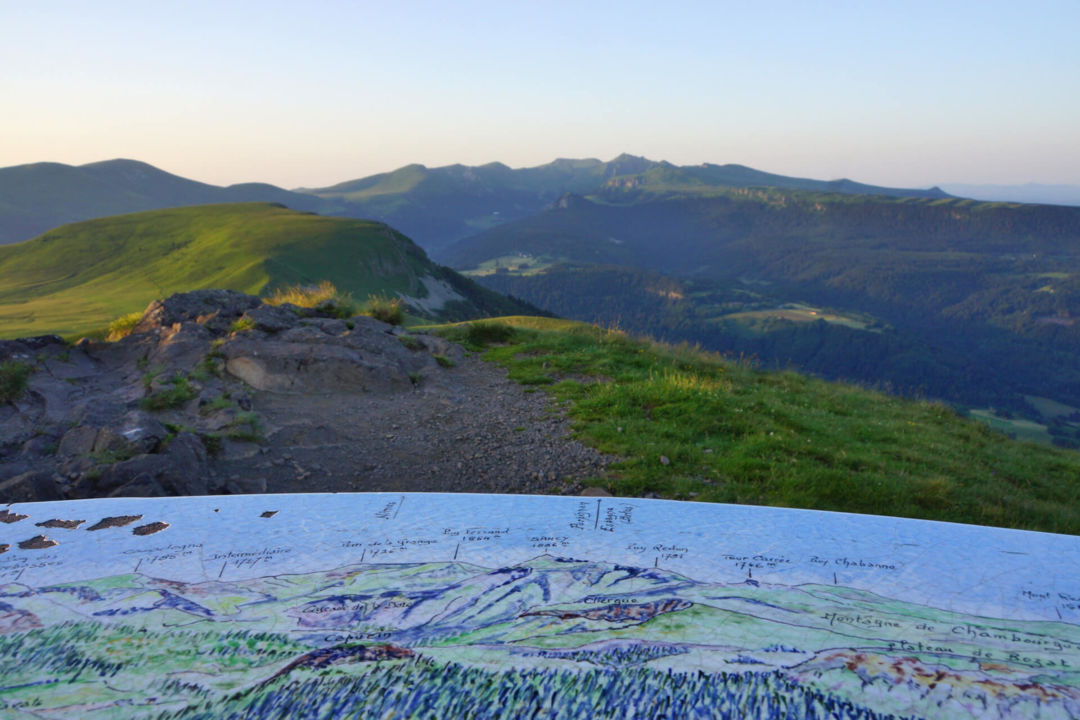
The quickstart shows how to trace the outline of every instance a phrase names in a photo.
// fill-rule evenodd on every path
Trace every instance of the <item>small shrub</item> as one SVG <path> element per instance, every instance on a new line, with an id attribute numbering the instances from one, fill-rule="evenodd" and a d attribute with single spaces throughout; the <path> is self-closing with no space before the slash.
<path id="1" fill-rule="evenodd" d="M 142 317 L 143 312 L 134 312 L 115 319 L 109 324 L 107 333 L 106 340 L 110 342 L 114 342 L 129 336 Z"/>
<path id="2" fill-rule="evenodd" d="M 159 411 L 179 408 L 197 395 L 188 378 L 179 374 L 169 380 L 172 387 L 147 396 L 140 401 L 140 407 L 152 411 Z"/>
<path id="3" fill-rule="evenodd" d="M 403 325 L 405 319 L 404 304 L 400 298 L 389 298 L 382 296 L 370 295 L 360 313 L 392 325 Z"/>
<path id="4" fill-rule="evenodd" d="M 490 344 L 511 342 L 515 335 L 515 329 L 508 325 L 497 322 L 475 322 L 468 324 L 466 332 L 466 340 L 469 344 L 482 347 Z"/>
<path id="5" fill-rule="evenodd" d="M 30 376 L 33 370 L 32 366 L 27 363 L 12 361 L 8 361 L 0 364 L 0 403 L 9 403 L 15 401 L 25 391 Z"/>
<path id="6" fill-rule="evenodd" d="M 435 360 L 441 367 L 448 368 L 454 367 L 455 365 L 454 361 L 446 356 L 441 354 L 435 354 L 433 356 Z"/>
<path id="7" fill-rule="evenodd" d="M 423 344 L 416 338 L 410 335 L 402 335 L 397 337 L 401 343 L 401 344 L 411 351 L 418 351 L 423 348 Z"/>
<path id="8" fill-rule="evenodd" d="M 272 305 L 291 304 L 299 307 L 312 308 L 322 314 L 342 319 L 351 317 L 357 313 L 356 305 L 349 294 L 339 292 L 331 281 L 324 280 L 315 286 L 305 286 L 295 285 L 278 289 L 269 297 L 265 299 L 266 303 Z"/>

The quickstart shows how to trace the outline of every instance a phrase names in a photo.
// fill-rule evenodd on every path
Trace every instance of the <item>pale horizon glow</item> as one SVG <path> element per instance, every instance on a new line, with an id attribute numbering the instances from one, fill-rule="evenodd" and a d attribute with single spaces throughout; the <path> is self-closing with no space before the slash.
<path id="1" fill-rule="evenodd" d="M 218 185 L 257 181 L 288 188 L 325 186 L 415 163 L 479 165 L 497 161 L 513 167 L 539 166 L 560 157 L 610 159 L 623 152 L 682 165 L 735 163 L 785 175 L 906 187 L 952 184 L 1080 184 L 1080 4 L 1074 0 L 876 3 L 841 1 L 817 4 L 783 0 L 760 8 L 725 2 L 641 3 L 360 2 L 258 2 L 155 4 L 129 2 L 21 4 L 2 0 L 4 21 L 0 166 L 48 161 L 77 165 L 120 157 L 140 160 L 181 176 Z"/>

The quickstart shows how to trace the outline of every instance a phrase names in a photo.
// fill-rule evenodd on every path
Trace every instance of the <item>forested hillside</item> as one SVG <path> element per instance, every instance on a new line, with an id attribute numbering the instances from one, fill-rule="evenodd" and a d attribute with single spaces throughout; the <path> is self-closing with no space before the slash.
<path id="1" fill-rule="evenodd" d="M 1076 435 L 1067 411 L 1041 412 L 1041 398 L 1080 408 L 1080 370 L 1075 362 L 1080 342 L 1080 209 L 958 200 L 849 196 L 762 189 L 733 190 L 718 196 L 647 199 L 615 188 L 590 198 L 567 196 L 545 213 L 488 231 L 456 245 L 451 264 L 474 272 L 485 284 L 573 318 L 619 323 L 624 329 L 703 344 L 710 349 L 753 355 L 771 365 L 793 365 L 828 377 L 849 379 L 905 393 L 941 398 L 965 407 L 990 409 L 1003 419 L 1014 413 L 1041 422 L 1066 445 Z"/>

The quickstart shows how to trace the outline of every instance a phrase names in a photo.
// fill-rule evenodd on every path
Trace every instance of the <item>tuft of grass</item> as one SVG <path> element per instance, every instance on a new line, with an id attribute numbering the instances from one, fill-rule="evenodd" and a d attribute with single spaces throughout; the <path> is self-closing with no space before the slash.
<path id="1" fill-rule="evenodd" d="M 456 366 L 453 360 L 446 356 L 441 354 L 434 354 L 433 357 L 439 366 L 446 368 L 450 368 Z"/>
<path id="2" fill-rule="evenodd" d="M 152 387 L 154 381 L 165 369 L 159 366 L 155 366 L 145 371 L 141 377 L 141 381 L 146 392 L 149 393 Z M 145 369 L 146 365 L 145 358 L 143 358 L 143 363 L 139 364 L 140 369 Z"/>
<path id="3" fill-rule="evenodd" d="M 211 350 L 200 362 L 191 373 L 191 376 L 197 380 L 204 381 L 212 377 L 222 377 L 223 373 L 221 364 L 217 361 L 224 355 L 216 350 Z"/>
<path id="4" fill-rule="evenodd" d="M 340 292 L 333 283 L 327 280 L 323 280 L 318 285 L 312 286 L 293 285 L 278 289 L 272 295 L 265 299 L 266 303 L 271 305 L 292 304 L 300 307 L 311 308 L 325 315 L 342 319 L 351 317 L 357 314 L 357 307 L 349 294 Z"/>
<path id="5" fill-rule="evenodd" d="M 232 406 L 231 400 L 223 395 L 217 397 L 198 408 L 201 415 L 208 415 L 216 411 L 228 408 Z"/>
<path id="6" fill-rule="evenodd" d="M 1012 441 L 940 403 L 912 401 L 788 372 L 767 372 L 686 346 L 668 346 L 566 321 L 513 317 L 502 321 L 515 327 L 513 341 L 486 349 L 483 358 L 508 368 L 510 378 L 523 383 L 554 379 L 544 390 L 566 406 L 578 440 L 621 458 L 598 483 L 617 495 L 638 496 L 654 493 L 663 497 L 876 514 L 1080 534 L 1080 453 Z M 464 338 L 464 324 L 434 329 L 451 340 Z"/>
<path id="7" fill-rule="evenodd" d="M 468 323 L 465 335 L 466 341 L 471 345 L 478 347 L 484 347 L 494 344 L 507 343 L 514 339 L 515 331 L 513 327 L 505 323 L 490 321 Z"/>
<path id="8" fill-rule="evenodd" d="M 129 448 L 124 450 L 109 450 L 95 451 L 90 453 L 90 457 L 97 465 L 110 465 L 127 460 L 133 457 L 137 452 L 133 449 Z"/>
<path id="9" fill-rule="evenodd" d="M 253 412 L 243 412 L 237 414 L 225 429 L 224 436 L 233 440 L 249 442 L 260 442 L 262 439 L 261 424 L 257 415 Z"/>
<path id="10" fill-rule="evenodd" d="M 142 317 L 143 312 L 134 312 L 122 316 L 111 321 L 108 326 L 106 338 L 107 342 L 114 342 L 124 338 L 130 335 Z"/>
<path id="11" fill-rule="evenodd" d="M 424 346 L 416 337 L 409 335 L 399 335 L 398 338 L 399 342 L 411 351 L 420 351 Z"/>
<path id="12" fill-rule="evenodd" d="M 0 403 L 11 403 L 18 399 L 27 388 L 30 376 L 34 368 L 28 363 L 16 361 L 6 361 L 0 365 Z"/>
<path id="13" fill-rule="evenodd" d="M 256 326 L 255 320 L 245 315 L 240 317 L 231 324 L 230 329 L 230 333 L 238 333 L 252 331 Z"/>
<path id="14" fill-rule="evenodd" d="M 212 457 L 219 457 L 223 451 L 223 442 L 221 437 L 215 434 L 204 433 L 199 435 L 208 455 Z"/>
<path id="15" fill-rule="evenodd" d="M 486 320 L 469 322 L 448 326 L 443 326 L 440 330 L 440 334 L 454 341 L 462 344 L 471 351 L 480 351 L 492 345 L 508 343 L 515 339 L 517 331 L 514 326 L 506 322 Z"/>
<path id="16" fill-rule="evenodd" d="M 404 302 L 399 298 L 390 298 L 378 295 L 371 295 L 359 313 L 392 325 L 402 325 L 405 320 Z"/>
<path id="17" fill-rule="evenodd" d="M 189 401 L 196 397 L 197 393 L 187 377 L 181 374 L 177 374 L 168 381 L 171 387 L 152 394 L 140 400 L 140 407 L 150 411 L 160 411 L 179 408 Z"/>

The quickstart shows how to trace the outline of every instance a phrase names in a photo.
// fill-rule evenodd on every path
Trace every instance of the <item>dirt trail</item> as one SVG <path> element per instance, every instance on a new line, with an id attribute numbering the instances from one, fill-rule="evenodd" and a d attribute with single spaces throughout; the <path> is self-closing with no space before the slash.
<path id="1" fill-rule="evenodd" d="M 526 493 L 577 492 L 582 488 L 574 479 L 599 475 L 610 459 L 569 438 L 569 423 L 544 392 L 532 392 L 506 379 L 505 370 L 465 355 L 455 367 L 443 369 L 440 381 L 388 394 L 346 392 L 330 395 L 253 393 L 252 407 L 266 423 L 266 445 L 246 448 L 234 444 L 231 456 L 217 463 L 213 471 L 223 480 L 237 480 L 235 476 L 264 477 L 269 492 L 354 491 L 430 491 Z"/>

